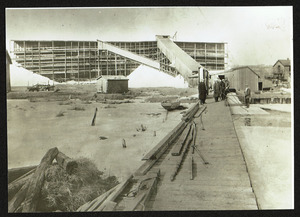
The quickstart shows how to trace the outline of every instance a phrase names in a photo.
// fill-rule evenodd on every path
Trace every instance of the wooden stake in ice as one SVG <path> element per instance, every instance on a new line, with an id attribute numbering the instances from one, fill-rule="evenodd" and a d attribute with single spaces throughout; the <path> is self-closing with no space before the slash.
<path id="1" fill-rule="evenodd" d="M 125 148 L 128 146 L 126 146 L 126 142 L 124 138 L 122 141 L 122 145 L 124 149 Z"/>
<path id="2" fill-rule="evenodd" d="M 98 109 L 96 107 L 94 115 L 91 126 L 95 126 L 95 123 L 97 112 Z"/>

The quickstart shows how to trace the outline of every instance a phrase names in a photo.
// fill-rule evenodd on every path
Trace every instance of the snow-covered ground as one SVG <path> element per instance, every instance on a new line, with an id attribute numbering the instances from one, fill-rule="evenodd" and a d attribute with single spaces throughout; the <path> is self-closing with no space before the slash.
<path id="1" fill-rule="evenodd" d="M 270 110 L 285 112 L 287 112 L 291 113 L 292 107 L 292 105 L 290 104 L 252 104 L 251 107 L 259 107 L 263 109 Z"/>
<path id="2" fill-rule="evenodd" d="M 188 87 L 188 83 L 184 81 L 183 77 L 179 75 L 177 77 L 173 77 L 165 73 L 149 67 L 142 65 L 141 65 L 131 73 L 127 78 L 129 79 L 128 84 L 129 88 L 148 87 L 169 87 L 186 88 Z"/>
<path id="3" fill-rule="evenodd" d="M 35 84 L 48 84 L 52 85 L 57 83 L 55 82 L 54 82 L 50 79 L 41 75 L 34 73 L 22 67 L 20 67 L 14 64 L 13 64 L 11 65 L 10 66 L 10 76 L 11 86 L 31 86 Z"/>
<path id="4" fill-rule="evenodd" d="M 128 84 L 128 88 L 149 87 L 166 87 L 187 88 L 189 84 L 183 80 L 185 79 L 180 75 L 174 77 L 165 73 L 149 67 L 142 65 L 140 65 L 137 69 L 132 72 L 127 78 L 129 79 Z M 49 85 L 57 84 L 57 82 L 54 82 L 50 79 L 41 75 L 34 73 L 20 66 L 13 64 L 10 67 L 10 72 L 11 86 L 31 86 L 35 84 L 51 84 Z M 94 84 L 98 81 L 94 80 L 88 81 L 80 81 L 70 80 L 72 81 L 63 82 L 61 83 L 72 84 Z"/>

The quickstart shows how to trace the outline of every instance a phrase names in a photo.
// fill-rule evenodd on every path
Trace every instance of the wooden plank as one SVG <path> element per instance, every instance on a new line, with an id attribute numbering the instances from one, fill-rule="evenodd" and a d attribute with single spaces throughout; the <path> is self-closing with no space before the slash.
<path id="1" fill-rule="evenodd" d="M 168 185 L 175 185 L 179 186 L 188 185 L 194 186 L 192 185 L 198 186 L 196 185 L 211 186 L 229 186 L 250 187 L 250 183 L 249 179 L 244 178 L 246 179 L 227 177 L 212 177 L 214 176 L 208 177 L 198 176 L 194 176 L 194 180 L 185 179 L 181 179 L 181 177 L 177 177 L 176 182 L 173 182 L 168 180 L 168 183 L 164 178 L 163 182 Z"/>
<path id="2" fill-rule="evenodd" d="M 23 212 L 31 212 L 35 211 L 36 206 L 39 199 L 39 194 L 45 177 L 44 176 L 45 170 L 52 162 L 58 153 L 58 149 L 56 147 L 49 150 L 48 151 L 42 159 L 40 165 L 36 168 L 35 172 L 31 178 L 22 187 L 13 198 L 9 201 L 8 206 L 8 212 L 15 212 L 17 209 Z M 19 207 L 23 201 L 25 201 L 20 209 Z"/>
<path id="3" fill-rule="evenodd" d="M 192 194 L 183 194 L 180 192 L 173 191 L 172 194 L 174 196 L 170 197 L 165 194 L 157 195 L 155 199 L 155 202 L 159 202 L 159 201 L 166 204 L 169 202 L 173 202 L 189 204 L 190 203 L 199 204 L 207 202 L 222 204 L 222 203 L 227 204 L 252 204 L 252 205 L 256 204 L 256 201 L 253 193 L 249 194 L 244 193 L 242 196 L 240 193 L 235 193 L 226 194 L 226 192 L 221 192 L 223 193 L 219 194 L 215 192 L 210 193 L 210 192 L 206 193 Z M 188 200 L 185 199 L 188 198 Z"/>
<path id="4" fill-rule="evenodd" d="M 190 180 L 193 180 L 193 156 L 191 156 L 190 159 L 190 167 L 189 165 L 190 172 L 189 170 L 190 176 Z"/>
<path id="5" fill-rule="evenodd" d="M 164 191 L 168 191 L 173 192 L 171 191 L 184 192 L 187 194 L 195 193 L 197 194 L 201 192 L 204 193 L 216 192 L 239 193 L 243 194 L 244 193 L 253 193 L 253 189 L 249 186 L 245 187 L 246 186 L 238 186 L 234 185 L 228 186 L 225 188 L 222 186 L 210 185 L 210 183 L 197 183 L 196 181 L 196 184 L 190 185 L 191 184 L 180 185 L 180 187 L 173 184 L 171 185 L 167 184 L 163 184 L 158 187 Z"/>
<path id="6" fill-rule="evenodd" d="M 138 194 L 134 199 L 127 202 L 126 205 L 124 209 L 124 211 L 131 211 L 135 210 L 135 209 L 144 198 L 146 195 L 146 191 L 143 191 L 139 193 Z"/>
<path id="7" fill-rule="evenodd" d="M 128 184 L 132 178 L 133 176 L 134 175 L 130 175 L 128 178 L 118 185 L 118 186 L 107 198 L 98 208 L 94 209 L 94 211 L 99 211 L 103 210 L 106 205 L 108 202 L 109 201 L 115 202 L 113 201 L 118 197 Z"/>
<path id="8" fill-rule="evenodd" d="M 12 182 L 8 184 L 8 200 L 9 202 L 12 198 L 22 187 L 32 176 L 35 170 L 36 169 L 32 169 L 32 170 L 28 172 L 22 176 L 18 178 Z"/>
<path id="9" fill-rule="evenodd" d="M 17 168 L 8 169 L 8 174 L 7 172 L 8 178 L 8 183 L 10 183 L 15 180 L 27 173 L 37 168 L 38 165 L 34 165 L 34 166 L 21 167 Z"/>
<path id="10" fill-rule="evenodd" d="M 116 185 L 116 186 L 112 188 L 106 192 L 96 198 L 92 201 L 86 206 L 82 207 L 81 207 L 76 211 L 91 211 L 95 210 L 98 206 L 100 206 L 105 199 L 116 189 L 118 185 Z"/>
<path id="11" fill-rule="evenodd" d="M 164 146 L 168 146 L 183 130 L 187 124 L 183 121 L 182 121 L 172 130 L 152 149 L 141 159 L 144 160 L 148 160 L 158 158 L 156 155 L 157 155 L 157 153 L 161 151 L 161 150 Z"/>
<path id="12" fill-rule="evenodd" d="M 170 179 L 172 182 L 175 178 L 176 174 L 177 174 L 180 167 L 182 163 L 187 150 L 189 146 L 193 139 L 194 129 L 193 127 L 193 129 L 189 131 L 188 139 L 187 139 L 185 143 L 183 152 L 182 152 L 181 156 L 178 156 L 177 163 L 171 174 Z"/>
<path id="13" fill-rule="evenodd" d="M 108 201 L 105 205 L 105 207 L 101 210 L 104 211 L 113 211 L 117 205 L 117 203 L 112 201 Z"/>
<path id="14" fill-rule="evenodd" d="M 181 211 L 194 210 L 242 210 L 258 210 L 257 205 L 251 204 L 242 204 L 244 205 L 238 204 L 237 205 L 231 204 L 216 204 L 209 202 L 210 203 L 194 204 L 186 204 L 183 206 L 179 206 L 177 202 L 176 203 L 168 204 L 163 204 L 157 203 L 153 204 L 152 208 L 148 209 L 148 211 L 178 211 L 183 210 Z"/>
<path id="15" fill-rule="evenodd" d="M 148 160 L 137 169 L 134 174 L 135 176 L 139 175 L 143 175 L 147 173 L 151 167 L 155 164 L 157 160 L 155 159 L 153 160 Z"/>
<path id="16" fill-rule="evenodd" d="M 184 115 L 183 113 L 182 120 L 186 122 L 190 121 L 198 110 L 199 108 L 199 103 L 200 102 L 196 103 L 188 109 L 186 113 Z"/>
<path id="17" fill-rule="evenodd" d="M 149 181 L 148 185 L 148 189 L 146 191 L 145 196 L 141 203 L 140 203 L 143 208 L 142 207 L 143 212 L 147 204 L 150 199 L 150 198 L 153 193 L 157 188 L 157 185 L 158 179 L 160 175 L 160 170 L 158 169 L 150 172 L 148 173 L 150 174 L 156 175 L 156 177 Z"/>
<path id="18" fill-rule="evenodd" d="M 22 206 L 22 212 L 32 212 L 36 211 L 36 207 L 40 199 L 40 192 L 42 187 L 44 183 L 45 175 L 46 168 L 50 165 L 59 152 L 57 148 L 55 147 L 56 148 L 49 149 L 45 155 L 42 159 L 41 162 L 37 168 L 31 179 L 30 179 L 28 183 L 28 187 L 26 195 L 26 197 Z"/>
<path id="19" fill-rule="evenodd" d="M 24 200 L 25 199 L 28 186 L 28 181 L 26 184 L 21 187 L 21 188 L 16 194 L 8 203 L 8 212 L 10 213 L 14 212 L 18 209 L 20 205 Z"/>
<path id="20" fill-rule="evenodd" d="M 192 126 L 191 124 L 188 124 L 188 126 L 186 126 L 183 132 L 180 136 L 178 140 L 175 144 L 172 150 L 171 154 L 174 156 L 179 156 L 184 145 L 186 141 Z"/>
<path id="21" fill-rule="evenodd" d="M 90 206 L 96 202 L 97 201 L 94 200 L 90 201 L 86 203 L 79 207 L 76 211 L 78 212 L 82 212 L 87 211 L 87 210 Z"/>

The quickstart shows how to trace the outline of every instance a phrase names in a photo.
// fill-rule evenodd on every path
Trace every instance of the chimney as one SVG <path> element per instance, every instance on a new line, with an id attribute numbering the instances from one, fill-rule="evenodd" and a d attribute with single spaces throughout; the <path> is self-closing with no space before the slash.
<path id="1" fill-rule="evenodd" d="M 289 58 L 286 59 L 289 60 Z"/>

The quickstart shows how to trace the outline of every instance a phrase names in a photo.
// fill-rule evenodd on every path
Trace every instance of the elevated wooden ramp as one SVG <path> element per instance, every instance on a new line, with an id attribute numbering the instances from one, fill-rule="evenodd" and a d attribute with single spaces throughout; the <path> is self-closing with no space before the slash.
<path id="1" fill-rule="evenodd" d="M 172 41 L 169 36 L 168 36 L 156 35 L 157 45 L 161 52 L 170 60 L 172 64 L 179 73 L 188 81 L 190 76 L 191 76 L 196 73 L 198 73 L 198 70 L 201 65 L 196 61 L 189 55 Z"/>
<path id="2" fill-rule="evenodd" d="M 98 40 L 98 49 L 101 50 L 107 50 L 114 53 L 132 60 L 144 65 L 151 67 L 158 70 L 160 69 L 160 63 L 153 60 L 136 54 L 127 50 L 125 50 L 110 44 L 102 41 Z"/>

